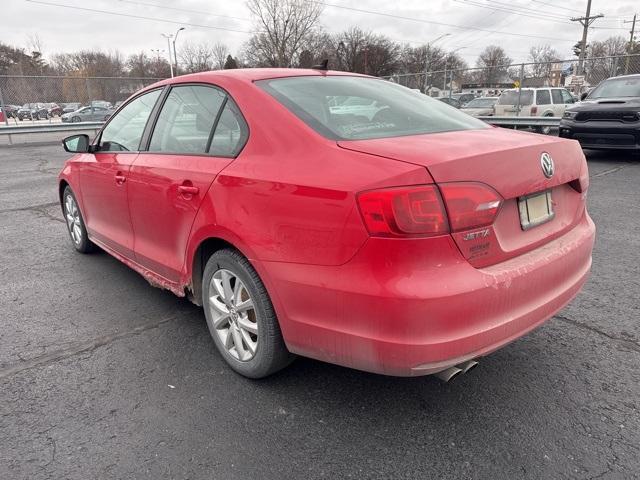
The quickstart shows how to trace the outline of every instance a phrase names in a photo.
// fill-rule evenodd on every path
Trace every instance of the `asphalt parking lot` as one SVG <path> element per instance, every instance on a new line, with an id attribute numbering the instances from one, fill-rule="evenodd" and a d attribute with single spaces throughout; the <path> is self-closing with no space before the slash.
<path id="1" fill-rule="evenodd" d="M 477 369 L 446 385 L 431 377 L 405 379 L 377 376 L 300 358 L 283 372 L 262 381 L 245 380 L 227 368 L 215 350 L 200 310 L 185 300 L 149 286 L 143 278 L 104 253 L 81 255 L 72 250 L 57 203 L 56 176 L 67 155 L 58 146 L 0 147 L 0 319 L 0 479 L 103 479 L 328 478 L 486 479 L 637 478 L 640 474 L 640 286 L 638 262 L 640 246 L 640 157 L 591 153 L 589 207 L 598 229 L 592 276 L 581 295 L 546 325 L 482 361 Z"/>

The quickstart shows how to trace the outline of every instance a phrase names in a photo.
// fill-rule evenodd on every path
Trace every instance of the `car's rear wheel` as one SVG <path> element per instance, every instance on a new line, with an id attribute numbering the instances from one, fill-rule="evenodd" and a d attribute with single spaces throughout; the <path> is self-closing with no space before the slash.
<path id="1" fill-rule="evenodd" d="M 82 253 L 89 253 L 95 250 L 96 246 L 89 240 L 83 218 L 76 199 L 71 189 L 67 186 L 63 193 L 63 211 L 69 234 L 73 245 L 76 250 Z"/>
<path id="2" fill-rule="evenodd" d="M 202 284 L 202 300 L 208 326 L 216 346 L 227 363 L 237 372 L 249 378 L 262 378 L 274 373 L 288 365 L 294 357 L 285 346 L 274 309 L 265 287 L 258 275 L 247 259 L 235 250 L 225 249 L 216 252 L 210 257 L 205 267 Z"/>
<path id="3" fill-rule="evenodd" d="M 549 135 L 552 127 L 546 126 L 544 127 L 536 127 L 535 129 L 536 133 L 544 134 L 545 135 Z M 543 118 L 547 117 L 551 117 L 554 115 L 548 114 L 546 115 L 544 115 Z"/>

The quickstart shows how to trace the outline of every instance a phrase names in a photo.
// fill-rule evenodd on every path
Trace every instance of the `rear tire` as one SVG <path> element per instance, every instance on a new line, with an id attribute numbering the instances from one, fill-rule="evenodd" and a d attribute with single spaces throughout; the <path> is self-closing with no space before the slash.
<path id="1" fill-rule="evenodd" d="M 202 285 L 202 302 L 208 327 L 218 351 L 233 370 L 246 377 L 256 379 L 263 378 L 274 373 L 290 364 L 295 357 L 286 348 L 272 303 L 263 283 L 249 261 L 238 252 L 231 249 L 224 249 L 216 252 L 209 258 L 204 271 Z"/>
<path id="2" fill-rule="evenodd" d="M 68 232 L 74 247 L 79 253 L 90 253 L 97 250 L 97 246 L 89 239 L 82 215 L 75 196 L 68 185 L 63 192 L 62 203 L 62 207 Z"/>
<path id="3" fill-rule="evenodd" d="M 545 135 L 549 135 L 551 130 L 551 127 L 547 126 L 545 127 L 537 127 L 533 130 L 537 133 Z M 548 117 L 552 117 L 552 115 L 544 115 L 543 118 Z"/>

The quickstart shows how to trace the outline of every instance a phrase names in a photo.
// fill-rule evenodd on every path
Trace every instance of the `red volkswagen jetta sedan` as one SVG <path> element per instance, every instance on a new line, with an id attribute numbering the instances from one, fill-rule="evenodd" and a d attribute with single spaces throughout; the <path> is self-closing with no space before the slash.
<path id="1" fill-rule="evenodd" d="M 520 337 L 551 317 L 578 293 L 590 270 L 595 228 L 585 208 L 589 172 L 578 142 L 492 127 L 425 95 L 380 79 L 332 71 L 281 69 L 252 69 L 194 74 L 159 82 L 133 95 L 108 121 L 93 141 L 83 134 L 64 139 L 66 151 L 74 152 L 59 176 L 60 199 L 74 247 L 84 253 L 100 247 L 143 275 L 149 282 L 202 305 L 216 348 L 234 370 L 251 378 L 264 377 L 287 365 L 296 354 L 372 372 L 405 376 L 438 373 L 446 379 L 475 365 L 477 359 Z"/>

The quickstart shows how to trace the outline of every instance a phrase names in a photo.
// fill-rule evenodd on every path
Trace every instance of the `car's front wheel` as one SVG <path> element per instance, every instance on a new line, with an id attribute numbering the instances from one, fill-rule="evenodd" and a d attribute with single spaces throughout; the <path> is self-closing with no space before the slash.
<path id="1" fill-rule="evenodd" d="M 89 253 L 95 250 L 96 246 L 91 241 L 88 237 L 86 228 L 76 199 L 70 187 L 68 186 L 64 189 L 62 203 L 63 211 L 71 240 L 75 249 L 82 253 Z"/>
<path id="2" fill-rule="evenodd" d="M 204 271 L 202 286 L 202 300 L 208 326 L 216 346 L 227 363 L 237 372 L 249 378 L 263 378 L 287 366 L 294 358 L 285 346 L 274 309 L 265 287 L 257 273 L 248 260 L 235 250 L 224 249 L 216 252 L 209 258 Z"/>
<path id="3" fill-rule="evenodd" d="M 81 118 L 78 116 L 73 116 L 71 120 L 73 123 L 77 123 L 81 122 Z"/>

